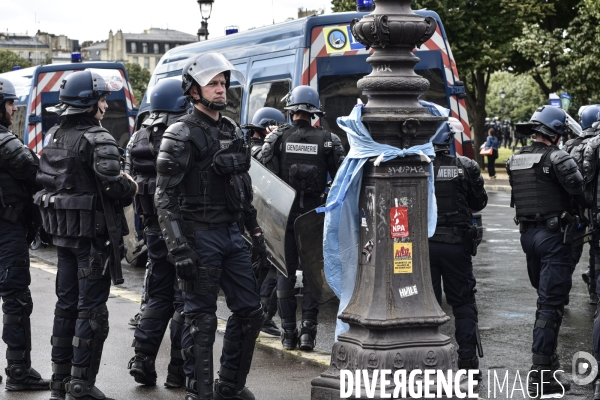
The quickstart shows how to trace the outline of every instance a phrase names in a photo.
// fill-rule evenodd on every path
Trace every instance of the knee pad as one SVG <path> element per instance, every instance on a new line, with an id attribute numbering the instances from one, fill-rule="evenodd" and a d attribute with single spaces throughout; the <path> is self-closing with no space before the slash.
<path id="1" fill-rule="evenodd" d="M 215 334 L 217 327 L 217 318 L 215 314 L 198 314 L 190 317 L 186 317 L 185 321 L 190 327 L 190 331 L 194 344 L 190 347 L 183 350 L 182 353 L 185 360 L 190 359 L 194 359 L 194 366 L 196 379 L 186 378 L 186 387 L 192 391 L 196 391 L 201 398 L 208 398 L 212 395 L 213 375 L 213 346 L 215 339 Z"/>
<path id="2" fill-rule="evenodd" d="M 541 304 L 537 303 L 536 319 L 534 328 L 548 328 L 554 330 L 557 336 L 561 325 L 564 313 L 564 305 L 559 305 L 557 306 Z M 541 311 L 549 311 L 554 315 L 554 320 L 552 320 L 545 318 L 541 315 Z"/>
<path id="3" fill-rule="evenodd" d="M 190 333 L 194 341 L 194 344 L 204 347 L 210 347 L 214 344 L 215 338 L 215 333 L 217 329 L 217 318 L 215 314 L 198 314 L 185 319 L 185 322 L 190 325 Z"/>

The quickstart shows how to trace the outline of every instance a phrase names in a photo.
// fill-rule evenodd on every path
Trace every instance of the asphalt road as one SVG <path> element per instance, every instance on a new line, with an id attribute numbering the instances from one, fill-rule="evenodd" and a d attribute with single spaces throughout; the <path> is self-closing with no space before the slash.
<path id="1" fill-rule="evenodd" d="M 474 260 L 474 267 L 477 280 L 477 301 L 479 312 L 479 323 L 485 356 L 480 362 L 484 377 L 479 392 L 482 398 L 510 398 L 505 387 L 503 392 L 493 391 L 494 372 L 502 382 L 507 371 L 511 389 L 518 372 L 526 391 L 525 378 L 531 364 L 532 327 L 536 308 L 536 293 L 529 283 L 517 227 L 512 220 L 515 211 L 509 207 L 510 197 L 509 193 L 493 192 L 490 196 L 488 207 L 482 212 L 485 230 L 484 239 Z M 126 371 L 127 362 L 134 352 L 130 347 L 133 332 L 125 324 L 137 310 L 138 305 L 124 298 L 110 298 L 111 332 L 105 346 L 105 354 L 97 385 L 115 399 L 143 399 L 182 398 L 183 390 L 169 391 L 161 387 L 143 388 L 136 385 Z M 258 346 L 248 384 L 260 399 L 308 399 L 310 395 L 310 380 L 324 370 L 323 366 L 301 360 L 288 354 Z M 588 305 L 587 290 L 580 276 L 588 264 L 587 245 L 583 256 L 574 274 L 572 290 L 561 329 L 558 350 L 565 373 L 572 373 L 571 359 L 577 351 L 592 352 L 591 329 L 595 306 Z M 34 301 L 34 365 L 45 377 L 50 374 L 49 339 L 54 301 L 54 276 L 32 268 Z M 317 347 L 328 352 L 332 347 L 337 302 L 331 301 L 321 307 L 318 342 Z M 124 266 L 126 287 L 140 294 L 143 270 Z M 591 385 L 583 386 L 572 385 L 572 390 L 563 398 L 568 399 L 593 398 Z M 160 383 L 165 379 L 169 345 L 165 340 L 157 361 Z M 43 394 L 13 394 L 0 392 L 0 398 L 13 399 L 45 399 Z M 55 263 L 55 250 L 51 247 L 32 252 L 34 256 Z M 224 300 L 220 296 L 218 314 L 222 319 L 229 316 Z M 452 338 L 454 330 L 453 319 L 441 328 L 442 332 Z M 525 398 L 522 392 L 516 390 L 511 398 Z M 219 333 L 215 349 L 220 349 L 222 337 Z M 452 317 L 451 309 L 445 303 L 442 308 Z M 4 350 L 4 345 L 0 343 L 0 355 Z"/>

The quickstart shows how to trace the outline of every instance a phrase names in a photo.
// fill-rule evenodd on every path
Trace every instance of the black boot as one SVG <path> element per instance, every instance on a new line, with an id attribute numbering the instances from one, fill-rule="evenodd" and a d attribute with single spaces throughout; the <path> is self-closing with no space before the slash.
<path id="1" fill-rule="evenodd" d="M 50 390 L 50 381 L 41 378 L 41 375 L 34 369 L 30 367 L 29 368 L 22 364 L 16 363 L 12 363 L 9 361 L 8 367 L 4 370 L 7 376 L 5 388 L 8 391 L 23 391 L 46 390 Z"/>
<path id="2" fill-rule="evenodd" d="M 301 325 L 300 336 L 299 340 L 300 344 L 299 346 L 301 350 L 308 351 L 312 351 L 316 345 L 317 323 L 309 320 L 304 320 Z"/>
<path id="3" fill-rule="evenodd" d="M 185 386 L 185 375 L 183 371 L 183 365 L 180 360 L 175 360 L 171 359 L 171 361 L 168 366 L 168 372 L 166 380 L 164 384 L 165 388 L 179 388 Z"/>
<path id="4" fill-rule="evenodd" d="M 130 326 L 137 327 L 141 321 L 142 312 L 138 312 L 136 315 L 131 318 L 130 319 L 128 323 Z"/>
<path id="5" fill-rule="evenodd" d="M 186 392 L 186 396 L 184 400 L 199 400 L 197 394 L 192 392 L 188 392 L 190 391 Z"/>
<path id="6" fill-rule="evenodd" d="M 71 377 L 68 377 L 61 381 L 59 381 L 51 380 L 50 384 L 50 388 L 51 392 L 50 400 L 65 400 L 66 394 L 66 384 L 70 381 Z"/>
<path id="7" fill-rule="evenodd" d="M 114 399 L 107 398 L 102 391 L 101 391 L 95 386 L 93 382 L 73 377 L 70 382 L 68 382 L 66 386 L 67 390 L 65 400 L 112 400 Z"/>
<path id="8" fill-rule="evenodd" d="M 481 379 L 481 372 L 479 369 L 479 359 L 477 355 L 476 355 L 469 359 L 458 359 L 458 369 L 461 370 L 466 370 L 468 374 L 468 370 L 475 370 L 479 371 L 478 373 L 474 375 L 475 380 L 480 381 Z"/>
<path id="9" fill-rule="evenodd" d="M 544 395 L 549 394 L 566 392 L 570 390 L 570 383 L 559 379 L 559 375 L 557 374 L 555 379 L 551 365 L 539 365 L 533 364 L 530 370 L 528 389 L 531 397 L 540 397 L 543 392 Z M 543 372 L 543 384 L 542 381 L 542 370 Z"/>
<path id="10" fill-rule="evenodd" d="M 272 318 L 267 317 L 263 323 L 260 330 L 265 333 L 275 336 L 280 336 L 281 334 L 280 329 L 272 319 Z"/>
<path id="11" fill-rule="evenodd" d="M 155 357 L 138 353 L 129 361 L 128 369 L 130 370 L 130 375 L 133 376 L 136 382 L 149 386 L 156 386 L 157 374 L 155 368 Z"/>
<path id="12" fill-rule="evenodd" d="M 295 350 L 297 346 L 298 342 L 298 330 L 296 329 L 283 329 L 281 332 L 281 336 L 283 348 L 286 350 Z"/>
<path id="13" fill-rule="evenodd" d="M 236 386 L 236 383 L 227 380 L 220 378 L 215 380 L 214 391 L 214 400 L 255 400 L 254 394 L 245 386 L 240 389 Z"/>

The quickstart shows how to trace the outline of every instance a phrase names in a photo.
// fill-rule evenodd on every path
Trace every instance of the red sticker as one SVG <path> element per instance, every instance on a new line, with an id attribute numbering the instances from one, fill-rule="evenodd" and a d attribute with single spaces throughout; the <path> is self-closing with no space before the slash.
<path id="1" fill-rule="evenodd" d="M 390 232 L 392 238 L 403 238 L 409 236 L 408 217 L 408 211 L 406 206 L 402 206 L 398 207 L 394 207 L 390 209 Z"/>

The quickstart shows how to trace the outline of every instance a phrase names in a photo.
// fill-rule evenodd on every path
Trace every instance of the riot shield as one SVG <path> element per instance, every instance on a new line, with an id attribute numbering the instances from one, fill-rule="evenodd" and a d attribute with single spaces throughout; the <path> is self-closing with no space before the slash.
<path id="1" fill-rule="evenodd" d="M 142 255 L 142 259 L 146 260 L 147 248 L 144 240 L 138 240 L 136 232 L 137 232 L 135 221 L 135 216 L 132 205 L 125 208 L 125 214 L 129 230 L 129 234 L 123 238 L 125 244 L 127 248 L 127 251 L 125 257 L 126 261 L 133 267 L 141 267 L 145 268 L 145 261 L 142 265 L 138 265 L 138 258 Z"/>
<path id="2" fill-rule="evenodd" d="M 314 298 L 321 304 L 325 303 L 336 296 L 329 286 L 325 278 L 324 269 L 323 242 L 323 235 L 325 214 L 313 210 L 298 217 L 294 224 L 295 235 L 298 251 L 301 266 L 308 285 L 312 292 Z"/>
<path id="3" fill-rule="evenodd" d="M 257 211 L 257 220 L 264 233 L 265 240 L 269 255 L 268 259 L 284 276 L 288 277 L 285 259 L 285 238 L 288 219 L 293 202 L 295 198 L 295 190 L 288 185 L 259 162 L 253 159 L 249 172 L 252 182 L 254 197 L 253 204 Z"/>

